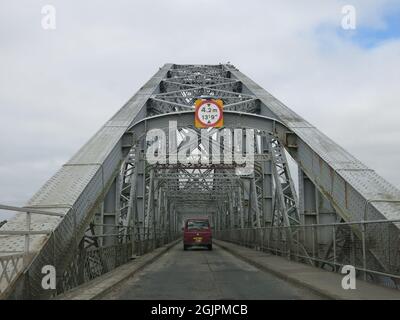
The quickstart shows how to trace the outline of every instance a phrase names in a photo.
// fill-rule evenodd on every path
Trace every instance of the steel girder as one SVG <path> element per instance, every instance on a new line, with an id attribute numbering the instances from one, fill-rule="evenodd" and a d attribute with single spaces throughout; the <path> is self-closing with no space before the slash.
<path id="1" fill-rule="evenodd" d="M 73 208 L 73 224 L 69 223 L 72 232 L 56 244 L 71 254 L 62 255 L 63 261 L 58 262 L 56 266 L 63 275 L 75 250 L 70 250 L 71 246 L 77 247 L 94 217 L 97 226 L 89 229 L 92 235 L 98 233 L 111 233 L 115 225 L 121 224 L 126 227 L 125 234 L 126 240 L 128 226 L 132 226 L 132 239 L 141 238 L 140 228 L 161 223 L 158 212 L 167 208 L 169 223 L 174 229 L 176 205 L 185 201 L 196 200 L 188 192 L 175 198 L 166 196 L 164 205 L 160 204 L 158 195 L 165 195 L 168 190 L 161 183 L 155 187 L 154 171 L 148 172 L 144 155 L 143 134 L 152 128 L 166 128 L 165 121 L 178 118 L 182 128 L 189 128 L 193 126 L 193 102 L 198 96 L 218 97 L 224 100 L 226 110 L 238 110 L 242 112 L 226 112 L 225 117 L 225 127 L 238 128 L 256 128 L 261 132 L 266 132 L 286 144 L 287 129 L 275 120 L 247 115 L 243 112 L 258 112 L 260 105 L 255 97 L 242 92 L 241 82 L 230 78 L 230 72 L 226 71 L 224 66 L 187 66 L 183 67 L 167 65 L 136 96 L 129 101 L 127 105 L 132 105 L 139 100 L 141 104 L 135 108 L 133 112 L 125 107 L 119 113 L 118 119 L 113 119 L 105 125 L 105 133 L 93 138 L 65 167 L 70 165 L 85 170 L 92 167 L 101 169 L 103 184 L 99 189 L 99 194 L 90 189 L 74 189 L 77 196 L 86 200 L 91 198 L 92 202 L 85 202 L 88 206 L 79 211 L 78 217 L 74 207 L 75 203 L 67 204 L 68 208 Z M 199 204 L 207 198 L 208 205 L 216 199 L 233 199 L 237 203 L 236 212 L 241 216 L 228 221 L 239 221 L 242 226 L 244 222 L 260 226 L 259 198 L 254 177 L 242 183 L 239 191 L 225 185 L 215 174 L 212 181 L 213 194 L 208 193 L 196 198 Z M 107 142 L 105 138 L 109 138 L 113 163 L 109 165 L 111 174 L 105 175 L 103 166 L 95 156 L 99 152 L 99 157 L 107 155 Z M 31 267 L 29 271 L 37 275 L 33 282 L 34 292 L 31 296 L 47 296 L 48 292 L 41 292 L 38 283 L 38 268 Z M 39 191 L 36 197 L 41 199 L 46 192 L 46 186 L 51 190 L 52 184 L 66 183 L 62 178 L 56 178 Z M 102 245 L 114 242 L 112 237 L 105 237 L 96 242 Z M 42 262 L 51 256 L 43 247 L 37 256 L 43 256 Z M 234 208 L 219 205 L 220 215 Z M 44 205 L 51 210 L 61 205 L 51 203 Z M 198 192 L 207 185 L 203 183 L 201 187 L 193 188 L 191 193 Z M 138 120 L 135 126 L 127 130 L 126 124 L 136 122 L 132 120 Z M 144 121 L 139 120 L 153 114 L 162 114 L 161 116 L 148 118 Z M 227 173 L 226 170 L 214 169 L 214 173 Z M 82 178 L 83 170 L 71 182 L 76 183 L 75 179 Z M 43 203 L 39 202 L 31 204 L 43 208 Z M 247 198 L 247 213 L 242 203 Z M 135 138 L 135 142 L 130 141 L 131 133 Z M 126 154 L 135 143 L 135 149 Z M 114 156 L 115 150 L 120 150 L 120 154 Z M 169 172 L 176 172 L 176 169 L 168 169 Z M 174 112 L 169 118 L 166 113 Z M 122 133 L 121 140 L 116 139 Z M 219 196 L 214 194 L 219 189 Z M 123 161 L 122 169 L 118 168 Z M 59 224 L 64 226 L 64 220 Z M 196 186 L 192 181 L 191 185 Z"/>
<path id="2" fill-rule="evenodd" d="M 228 217 L 229 224 L 239 226 L 245 221 L 247 226 L 254 225 L 261 225 L 259 198 L 254 176 L 246 179 L 250 183 L 249 190 L 245 191 L 247 182 L 241 181 L 234 171 L 237 166 L 225 163 L 215 164 L 210 163 L 206 164 L 195 161 L 188 164 L 160 164 L 152 165 L 156 173 L 155 178 L 159 183 L 160 187 L 168 194 L 167 198 L 172 202 L 181 204 L 186 201 L 193 201 L 197 199 L 197 206 L 206 207 L 218 199 L 228 202 L 230 198 L 236 205 L 227 211 L 235 211 L 235 215 L 246 215 L 246 217 Z M 279 139 L 284 143 L 289 131 L 274 120 L 261 116 L 229 111 L 225 111 L 225 129 L 256 128 L 258 134 Z M 137 140 L 143 139 L 144 133 L 154 129 L 162 129 L 167 136 L 170 121 L 176 121 L 175 127 L 178 131 L 183 128 L 187 129 L 193 127 L 193 110 L 184 112 L 172 113 L 149 117 L 133 125 L 129 130 Z M 238 193 L 243 193 L 242 198 L 248 198 L 249 210 L 246 214 L 241 202 L 238 198 Z M 261 154 L 255 157 L 258 163 L 263 163 L 272 159 L 269 155 Z M 219 213 L 223 212 L 228 209 L 219 202 Z M 193 149 L 201 149 L 201 143 L 195 145 Z M 225 220 L 218 219 L 220 223 Z"/>
<path id="3" fill-rule="evenodd" d="M 31 261 L 27 270 L 21 269 L 10 286 L 1 289 L 2 295 L 14 298 L 47 298 L 55 293 L 41 288 L 42 266 L 48 264 L 56 266 L 57 275 L 62 275 L 76 252 L 74 248 L 78 246 L 95 214 L 118 175 L 121 163 L 132 146 L 132 140 L 130 135 L 126 133 L 129 126 L 137 120 L 146 116 L 146 103 L 153 94 L 159 92 L 159 84 L 173 65 L 164 65 L 129 101 L 71 158 L 34 196 L 28 203 L 27 207 L 40 209 L 64 214 L 64 218 L 36 216 L 32 216 L 32 230 L 54 230 L 50 236 L 40 235 L 32 236 L 31 241 L 30 253 Z M 0 236 L 0 251 L 13 251 L 20 252 L 24 250 L 24 236 Z M 25 215 L 19 212 L 3 226 L 1 230 L 20 230 L 25 222 Z"/>
<path id="4" fill-rule="evenodd" d="M 347 221 L 355 221 L 365 219 L 395 219 L 400 217 L 400 191 L 355 158 L 309 123 L 287 107 L 231 65 L 227 67 L 233 78 L 241 81 L 246 93 L 252 93 L 257 96 L 261 103 L 260 113 L 266 115 L 275 117 L 280 120 L 294 133 L 292 145 L 288 149 L 301 168 L 326 197 L 334 204 L 336 210 Z"/>
<path id="5" fill-rule="evenodd" d="M 243 93 L 253 94 L 260 100 L 260 114 L 276 118 L 282 121 L 293 133 L 291 141 L 285 146 L 296 162 L 301 172 L 301 177 L 307 177 L 308 188 L 304 188 L 303 180 L 300 180 L 300 215 L 315 214 L 319 217 L 325 198 L 329 201 L 330 210 L 324 216 L 331 221 L 336 219 L 336 215 L 340 216 L 345 222 L 354 221 L 389 219 L 400 219 L 400 191 L 343 149 L 317 129 L 231 65 L 227 65 L 226 69 L 230 71 L 232 78 L 241 81 Z M 399 253 L 383 247 L 388 239 L 382 239 L 383 232 L 376 231 L 376 238 L 372 237 L 368 240 L 376 243 L 375 248 L 370 250 L 373 255 L 385 271 L 390 272 L 393 267 L 393 257 L 400 263 Z M 320 199 L 315 207 L 310 200 Z M 398 230 L 399 226 L 393 223 L 393 228 Z"/>
<path id="6" fill-rule="evenodd" d="M 52 293 L 41 289 L 41 267 L 45 264 L 53 264 L 62 275 L 88 229 L 103 232 L 104 228 L 89 228 L 94 217 L 101 217 L 100 225 L 111 226 L 110 221 L 127 226 L 134 226 L 132 237 L 137 238 L 141 224 L 159 226 L 171 232 L 178 231 L 177 209 L 186 205 L 217 206 L 215 220 L 219 227 L 268 225 L 273 219 L 273 210 L 278 209 L 288 224 L 300 220 L 305 221 L 314 215 L 326 219 L 337 219 L 337 214 L 345 221 L 359 221 L 365 219 L 399 219 L 400 205 L 400 191 L 388 183 L 353 157 L 231 65 L 177 65 L 167 64 L 109 121 L 100 130 L 28 203 L 30 207 L 62 213 L 65 217 L 33 218 L 33 230 L 52 229 L 51 236 L 39 235 L 32 236 L 32 260 L 28 268 L 20 271 L 14 282 L 7 289 L 6 294 L 14 298 L 29 297 L 49 297 Z M 211 193 L 206 189 L 213 186 L 225 200 L 195 198 L 192 191 L 174 199 L 168 196 L 171 186 L 184 187 L 178 167 L 150 168 L 144 156 L 145 146 L 143 142 L 146 132 L 152 129 L 168 128 L 169 121 L 177 121 L 179 130 L 186 128 L 193 129 L 193 101 L 200 96 L 223 98 L 225 105 L 225 128 L 254 128 L 265 140 L 256 159 L 254 175 L 240 178 L 239 187 L 230 189 L 225 180 L 216 178 L 220 175 L 232 176 L 227 168 L 212 168 L 213 182 L 201 183 L 192 181 L 194 192 Z M 288 169 L 268 145 L 270 137 L 286 148 L 298 165 L 301 175 L 298 201 L 293 188 Z M 21 251 L 23 244 L 22 236 L 0 236 L 0 249 Z M 387 269 L 389 253 L 382 248 L 378 237 L 376 251 L 372 250 L 375 258 Z M 1 230 L 19 230 L 24 221 L 24 213 L 18 215 L 5 224 Z M 175 175 L 174 183 L 162 181 L 164 177 Z"/>

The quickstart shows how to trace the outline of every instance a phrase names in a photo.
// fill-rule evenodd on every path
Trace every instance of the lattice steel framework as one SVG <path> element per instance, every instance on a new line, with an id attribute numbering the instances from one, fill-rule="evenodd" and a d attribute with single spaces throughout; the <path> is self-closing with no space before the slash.
<path id="1" fill-rule="evenodd" d="M 331 257 L 330 233 L 319 233 L 317 238 L 295 226 L 310 224 L 400 218 L 400 191 L 380 177 L 231 65 L 185 65 L 165 64 L 96 134 L 35 194 L 26 207 L 58 213 L 62 216 L 32 216 L 31 230 L 51 230 L 51 234 L 30 235 L 31 247 L 28 264 L 14 263 L 9 254 L 23 252 L 24 236 L 0 234 L 0 254 L 7 252 L 7 280 L 0 284 L 2 295 L 14 298 L 47 298 L 103 273 L 137 255 L 175 239 L 185 214 L 211 213 L 215 230 L 283 226 L 285 241 L 300 243 L 305 260 L 315 246 L 323 248 L 325 257 Z M 224 103 L 224 128 L 210 132 L 210 145 L 206 145 L 199 139 L 194 139 L 189 146 L 187 141 L 200 133 L 194 126 L 194 100 L 205 97 L 222 99 Z M 236 146 L 229 144 L 224 129 L 238 130 L 242 133 L 247 129 L 254 129 L 254 170 L 244 172 L 242 166 L 223 157 L 213 158 L 217 149 L 221 155 L 232 154 Z M 182 152 L 191 160 L 184 162 L 150 163 L 146 152 L 153 141 L 146 140 L 146 134 L 153 129 L 161 130 L 169 138 L 168 145 L 176 145 L 176 153 Z M 397 249 L 383 250 L 386 242 L 378 227 L 375 233 L 369 233 L 369 241 L 376 244 L 368 247 L 369 258 L 388 272 L 393 266 L 393 259 L 399 258 Z M 57 292 L 41 289 L 42 267 L 47 264 L 55 265 L 58 277 Z M 19 213 L 2 227 L 1 232 L 20 230 L 25 220 L 25 213 Z M 291 164 L 299 170 L 295 180 L 290 171 Z M 211 155 L 211 160 L 205 163 L 200 160 L 202 155 Z M 339 246 L 347 241 L 336 241 L 335 249 Z M 170 129 L 171 121 L 175 123 L 174 132 Z M 166 158 L 170 159 L 176 155 L 168 153 Z M 396 224 L 391 230 L 399 231 Z"/>

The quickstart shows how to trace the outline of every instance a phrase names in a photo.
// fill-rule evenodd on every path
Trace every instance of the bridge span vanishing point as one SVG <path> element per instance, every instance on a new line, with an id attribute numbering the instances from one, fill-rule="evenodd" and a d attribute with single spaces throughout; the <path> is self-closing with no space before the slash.
<path id="1" fill-rule="evenodd" d="M 346 264 L 355 268 L 358 281 L 398 290 L 400 283 L 400 191 L 354 157 L 230 64 L 206 65 L 165 64 L 33 197 L 24 208 L 1 205 L 0 209 L 15 212 L 15 216 L 0 227 L 0 297 L 8 299 L 48 299 L 67 293 L 72 289 L 101 277 L 180 238 L 182 222 L 186 217 L 205 215 L 212 221 L 214 238 L 222 244 L 246 247 L 312 268 L 338 274 Z M 223 102 L 223 125 L 218 128 L 201 129 L 195 126 L 195 101 L 211 99 Z M 43 270 L 46 266 L 54 267 L 56 278 L 54 289 L 43 286 Z M 198 259 L 206 263 L 223 263 L 222 246 L 207 256 L 199 253 Z M 190 268 L 196 269 L 176 248 L 170 252 Z M 146 296 L 142 291 L 132 288 L 129 297 Z M 300 291 L 292 288 L 286 297 L 298 297 Z M 231 262 L 240 269 L 251 268 L 236 262 Z M 171 271 L 181 268 L 177 259 Z M 235 276 L 227 276 L 224 281 L 235 281 Z M 265 281 L 257 276 L 249 282 Z M 154 276 L 157 281 L 166 277 Z"/>

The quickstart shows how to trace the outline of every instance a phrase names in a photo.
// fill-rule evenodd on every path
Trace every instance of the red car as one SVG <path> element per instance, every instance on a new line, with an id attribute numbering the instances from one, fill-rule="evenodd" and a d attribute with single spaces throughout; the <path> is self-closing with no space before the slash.
<path id="1" fill-rule="evenodd" d="M 207 246 L 208 250 L 212 250 L 212 234 L 210 224 L 208 219 L 202 218 L 198 218 L 196 219 L 189 219 L 185 221 L 185 225 L 183 229 L 183 242 L 184 250 L 191 246 Z"/>

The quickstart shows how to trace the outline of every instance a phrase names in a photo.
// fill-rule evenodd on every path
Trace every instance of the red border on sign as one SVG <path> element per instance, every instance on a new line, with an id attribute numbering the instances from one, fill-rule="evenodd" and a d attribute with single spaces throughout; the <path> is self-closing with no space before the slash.
<path id="1" fill-rule="evenodd" d="M 204 126 L 207 127 L 213 127 L 222 119 L 223 115 L 223 111 L 221 106 L 215 100 L 209 99 L 201 102 L 197 107 L 195 114 L 196 119 Z M 220 112 L 218 120 L 213 124 L 206 124 L 201 121 L 198 115 L 198 112 L 203 104 L 207 104 L 205 103 L 211 103 L 217 106 L 218 107 Z"/>

